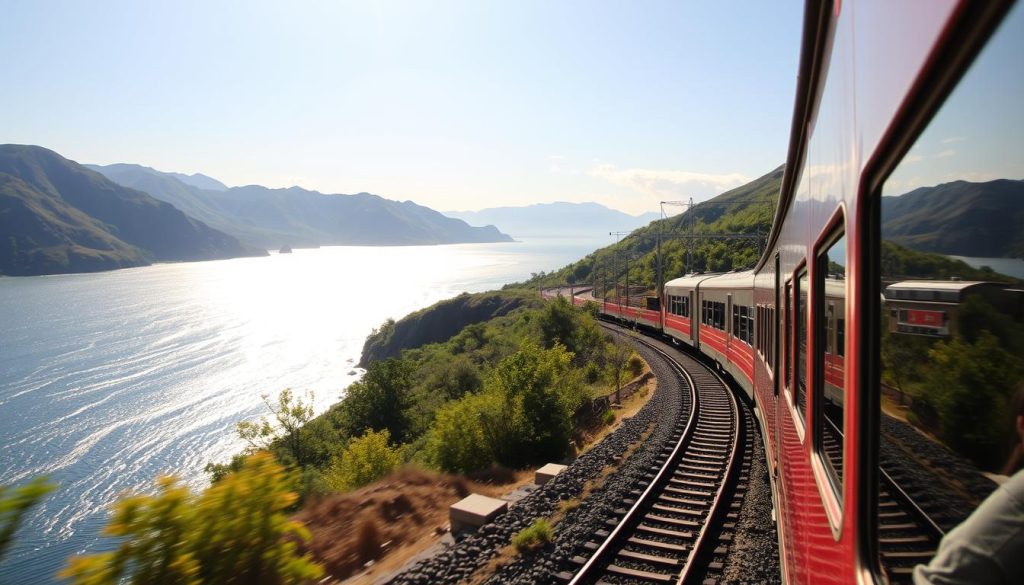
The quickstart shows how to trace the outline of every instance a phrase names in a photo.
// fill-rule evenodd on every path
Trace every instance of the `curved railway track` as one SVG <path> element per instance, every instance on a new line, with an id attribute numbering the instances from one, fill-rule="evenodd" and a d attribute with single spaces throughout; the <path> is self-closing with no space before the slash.
<path id="1" fill-rule="evenodd" d="M 880 484 L 878 506 L 879 553 L 882 566 L 891 584 L 911 583 L 914 566 L 928 563 L 935 554 L 941 538 L 945 534 L 943 530 L 885 468 L 879 468 Z M 834 460 L 841 459 L 842 445 L 842 434 L 829 415 L 824 417 L 827 423 L 823 446 L 826 456 Z"/>
<path id="2" fill-rule="evenodd" d="M 623 503 L 630 508 L 618 510 L 621 519 L 610 521 L 610 529 L 598 531 L 585 546 L 592 554 L 572 559 L 579 568 L 573 573 L 563 573 L 559 576 L 574 585 L 588 583 L 684 583 L 703 579 L 712 542 L 729 508 L 749 442 L 745 441 L 747 415 L 724 381 L 694 358 L 681 353 L 673 355 L 645 340 L 636 340 L 664 357 L 678 376 L 684 388 L 684 420 L 677 422 L 672 441 L 658 457 L 660 467 L 651 470 L 646 488 L 632 493 Z"/>

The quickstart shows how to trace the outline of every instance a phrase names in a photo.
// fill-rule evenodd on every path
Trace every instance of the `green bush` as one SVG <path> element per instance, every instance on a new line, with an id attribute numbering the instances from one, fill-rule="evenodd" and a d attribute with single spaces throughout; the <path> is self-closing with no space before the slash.
<path id="1" fill-rule="evenodd" d="M 921 419 L 927 421 L 930 411 L 937 417 L 938 435 L 949 446 L 987 469 L 996 469 L 1003 463 L 1013 428 L 1013 422 L 1010 409 L 1013 391 L 1019 383 L 1023 368 L 1020 359 L 1001 348 L 998 339 L 987 331 L 980 331 L 976 343 L 969 343 L 957 338 L 937 343 L 929 352 L 928 374 L 925 380 L 926 391 L 915 399 L 915 407 Z"/>
<path id="2" fill-rule="evenodd" d="M 413 366 L 407 360 L 392 358 L 383 361 L 373 362 L 362 379 L 350 385 L 339 408 L 341 429 L 346 436 L 358 436 L 368 429 L 373 431 L 388 430 L 392 438 L 398 442 L 406 442 L 410 426 L 409 409 L 411 405 L 409 397 L 412 385 Z"/>
<path id="3" fill-rule="evenodd" d="M 644 362 L 641 357 L 635 354 L 628 359 L 627 365 L 627 369 L 632 377 L 635 378 L 641 375 L 644 369 Z"/>
<path id="4" fill-rule="evenodd" d="M 538 519 L 529 526 L 513 536 L 512 543 L 518 552 L 522 554 L 534 551 L 542 547 L 551 541 L 553 532 L 550 523 L 545 519 Z"/>
<path id="5" fill-rule="evenodd" d="M 571 434 L 571 414 L 584 395 L 584 390 L 576 372 L 570 368 L 571 355 L 560 344 L 546 351 L 531 343 L 524 343 L 518 352 L 500 361 L 486 387 L 501 396 L 503 401 L 500 414 L 484 422 L 498 463 L 517 469 L 531 462 L 559 460 L 566 452 Z"/>
<path id="6" fill-rule="evenodd" d="M 376 481 L 399 467 L 403 462 L 401 448 L 389 446 L 390 435 L 387 430 L 377 432 L 368 431 L 362 436 L 351 440 L 339 458 L 337 458 L 325 474 L 324 480 L 328 486 L 337 491 L 348 491 Z"/>
<path id="7" fill-rule="evenodd" d="M 267 453 L 258 453 L 249 457 L 240 471 L 229 475 L 200 494 L 194 495 L 173 477 L 160 478 L 156 495 L 137 495 L 124 498 L 115 505 L 113 516 L 104 533 L 118 541 L 117 549 L 109 552 L 73 557 L 61 575 L 77 585 L 152 584 L 250 583 L 279 585 L 306 583 L 321 576 L 324 570 L 307 556 L 296 553 L 298 542 L 310 540 L 309 532 L 300 524 L 288 519 L 286 512 L 296 500 L 282 467 Z"/>
<path id="8" fill-rule="evenodd" d="M 48 483 L 45 478 L 37 478 L 26 484 L 16 488 L 0 485 L 0 561 L 13 541 L 14 534 L 20 526 L 27 512 L 51 491 L 56 487 L 52 484 Z"/>
<path id="9" fill-rule="evenodd" d="M 469 396 L 449 404 L 439 411 L 427 439 L 427 453 L 432 466 L 447 472 L 464 472 L 482 469 L 491 465 L 495 459 L 489 444 L 482 420 L 486 412 L 497 412 L 500 407 L 500 402 L 493 393 L 483 395 Z"/>
<path id="10" fill-rule="evenodd" d="M 613 410 L 609 408 L 603 411 L 601 418 L 602 423 L 606 426 L 614 423 L 616 418 Z"/>

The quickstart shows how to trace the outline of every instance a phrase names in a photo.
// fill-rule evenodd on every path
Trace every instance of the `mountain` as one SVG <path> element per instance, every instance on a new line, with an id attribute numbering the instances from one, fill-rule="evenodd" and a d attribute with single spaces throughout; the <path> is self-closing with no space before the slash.
<path id="1" fill-rule="evenodd" d="M 899 196 L 882 198 L 882 237 L 914 250 L 972 257 L 1009 257 L 1024 258 L 1024 232 L 1020 228 L 1024 223 L 1024 180 L 999 179 L 987 182 L 956 181 L 931 187 L 922 187 Z"/>
<path id="2" fill-rule="evenodd" d="M 208 176 L 198 173 L 188 175 L 181 173 L 167 173 L 172 177 L 190 186 L 201 189 L 219 191 L 223 191 L 229 188 L 219 181 Z"/>
<path id="3" fill-rule="evenodd" d="M 96 271 L 148 264 L 153 261 L 191 261 L 263 255 L 267 252 L 244 246 L 236 239 L 186 215 L 181 211 L 140 191 L 123 187 L 99 174 L 42 147 L 0 144 L 0 275 L 25 275 Z"/>
<path id="4" fill-rule="evenodd" d="M 202 189 L 183 182 L 174 175 L 131 163 L 91 167 L 119 184 L 142 190 L 181 209 L 191 215 L 246 242 L 269 249 L 277 249 L 287 245 L 294 247 L 313 247 L 323 245 L 406 245 L 505 242 L 512 239 L 492 226 L 472 227 L 462 220 L 447 217 L 433 210 L 410 201 L 398 202 L 367 193 L 352 195 L 328 195 L 300 188 L 272 189 L 256 185 L 215 190 Z"/>
<path id="5" fill-rule="evenodd" d="M 495 225 L 501 230 L 514 236 L 602 236 L 613 231 L 629 231 L 645 225 L 661 216 L 657 213 L 646 213 L 639 216 L 634 216 L 594 203 L 579 203 L 555 202 L 518 207 L 500 207 L 484 209 L 479 211 L 462 211 L 444 212 L 447 216 L 461 219 L 473 225 Z"/>
<path id="6" fill-rule="evenodd" d="M 630 285 L 653 288 L 656 278 L 657 241 L 661 240 L 662 264 L 666 281 L 689 272 L 717 272 L 752 267 L 760 256 L 760 251 L 770 230 L 785 166 L 780 166 L 764 176 L 698 204 L 681 214 L 654 222 L 635 230 L 616 244 L 600 248 L 578 261 L 551 273 L 539 275 L 526 283 L 531 286 L 597 282 L 599 286 L 612 286 L 614 282 L 625 285 L 625 274 L 628 270 Z"/>

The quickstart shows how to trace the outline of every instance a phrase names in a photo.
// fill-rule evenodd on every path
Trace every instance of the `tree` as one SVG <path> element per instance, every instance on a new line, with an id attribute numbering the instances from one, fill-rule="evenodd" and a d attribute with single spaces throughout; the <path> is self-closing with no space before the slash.
<path id="1" fill-rule="evenodd" d="M 1023 368 L 1020 359 L 1001 348 L 998 339 L 987 331 L 981 331 L 976 343 L 968 343 L 959 338 L 937 343 L 929 352 L 925 392 L 915 399 L 915 409 L 920 402 L 934 409 L 938 417 L 938 434 L 947 445 L 967 456 L 986 469 L 998 469 L 1003 462 L 1012 432 L 1013 423 L 1009 408 L 1013 391 L 1020 381 Z"/>
<path id="2" fill-rule="evenodd" d="M 629 347 L 616 340 L 612 339 L 608 344 L 608 348 L 606 353 L 608 357 L 608 362 L 615 385 L 615 402 L 621 405 L 621 387 L 626 378 L 627 372 L 627 367 L 632 351 Z"/>
<path id="3" fill-rule="evenodd" d="M 388 430 L 377 432 L 369 430 L 362 436 L 352 440 L 340 456 L 333 462 L 324 479 L 330 487 L 339 491 L 348 491 L 373 482 L 387 475 L 402 463 L 401 449 L 389 446 L 390 435 Z"/>
<path id="4" fill-rule="evenodd" d="M 525 342 L 517 352 L 501 361 L 488 381 L 487 389 L 501 396 L 503 403 L 499 415 L 487 417 L 485 425 L 491 447 L 499 463 L 518 468 L 527 463 L 560 459 L 567 449 L 571 433 L 571 414 L 582 399 L 582 386 L 577 372 L 573 371 L 570 364 L 572 355 L 560 345 L 545 350 L 530 342 Z"/>
<path id="5" fill-rule="evenodd" d="M 471 395 L 448 404 L 439 411 L 427 437 L 427 456 L 431 463 L 440 470 L 448 472 L 466 472 L 486 468 L 494 462 L 494 455 L 487 438 L 483 421 L 487 413 L 498 413 L 500 409 L 500 398 L 493 393 L 478 395 Z"/>
<path id="6" fill-rule="evenodd" d="M 16 488 L 0 485 L 0 561 L 12 543 L 14 535 L 17 531 L 29 510 L 56 487 L 52 484 L 47 482 L 46 478 L 37 478 L 26 484 Z"/>
<path id="7" fill-rule="evenodd" d="M 73 557 L 60 576 L 77 585 L 112 585 L 120 583 L 163 585 L 197 585 L 207 583 L 226 583 L 279 585 L 307 583 L 320 577 L 324 571 L 309 556 L 297 554 L 298 543 L 309 540 L 311 534 L 300 524 L 287 518 L 286 511 L 296 500 L 282 467 L 266 452 L 249 456 L 240 472 L 229 475 L 197 496 L 173 477 L 159 478 L 157 494 L 125 497 L 115 504 L 113 516 L 103 533 L 117 540 L 117 547 L 109 552 Z"/>
<path id="8" fill-rule="evenodd" d="M 279 395 L 276 403 L 271 403 L 266 394 L 261 397 L 272 415 L 274 423 L 264 417 L 257 422 L 244 421 L 237 424 L 237 431 L 240 437 L 248 443 L 252 451 L 271 450 L 276 442 L 281 441 L 287 451 L 299 466 L 305 465 L 305 457 L 301 429 L 313 416 L 314 396 L 312 392 L 307 392 L 305 401 L 295 398 L 290 389 L 284 389 Z"/>
<path id="9" fill-rule="evenodd" d="M 409 413 L 410 401 L 409 393 L 412 387 L 413 366 L 408 361 L 395 358 L 371 363 L 363 379 L 349 386 L 346 396 L 340 405 L 342 429 L 347 436 L 355 436 L 363 434 L 367 429 L 378 431 L 387 430 L 395 441 L 401 443 L 407 440 L 411 424 Z"/>

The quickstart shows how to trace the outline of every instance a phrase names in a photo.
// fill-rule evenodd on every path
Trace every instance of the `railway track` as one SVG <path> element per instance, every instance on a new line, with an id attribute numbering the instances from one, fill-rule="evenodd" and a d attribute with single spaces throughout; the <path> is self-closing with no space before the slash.
<path id="1" fill-rule="evenodd" d="M 657 459 L 659 466 L 649 472 L 647 488 L 630 493 L 607 530 L 598 530 L 584 548 L 591 553 L 572 558 L 577 570 L 560 573 L 559 578 L 574 585 L 588 583 L 684 583 L 704 579 L 716 533 L 729 509 L 744 456 L 750 447 L 746 440 L 748 417 L 725 383 L 697 360 L 684 354 L 672 355 L 649 342 L 637 339 L 642 343 L 665 358 L 679 377 L 684 389 L 684 419 L 678 422 L 670 441 Z"/>
<path id="2" fill-rule="evenodd" d="M 899 483 L 885 468 L 880 468 L 880 484 L 878 506 L 878 539 L 881 564 L 891 584 L 912 583 L 913 568 L 919 564 L 927 564 L 935 554 L 944 531 Z M 828 458 L 835 460 L 841 458 L 842 446 L 842 434 L 826 411 L 827 432 L 824 437 L 823 448 Z"/>

